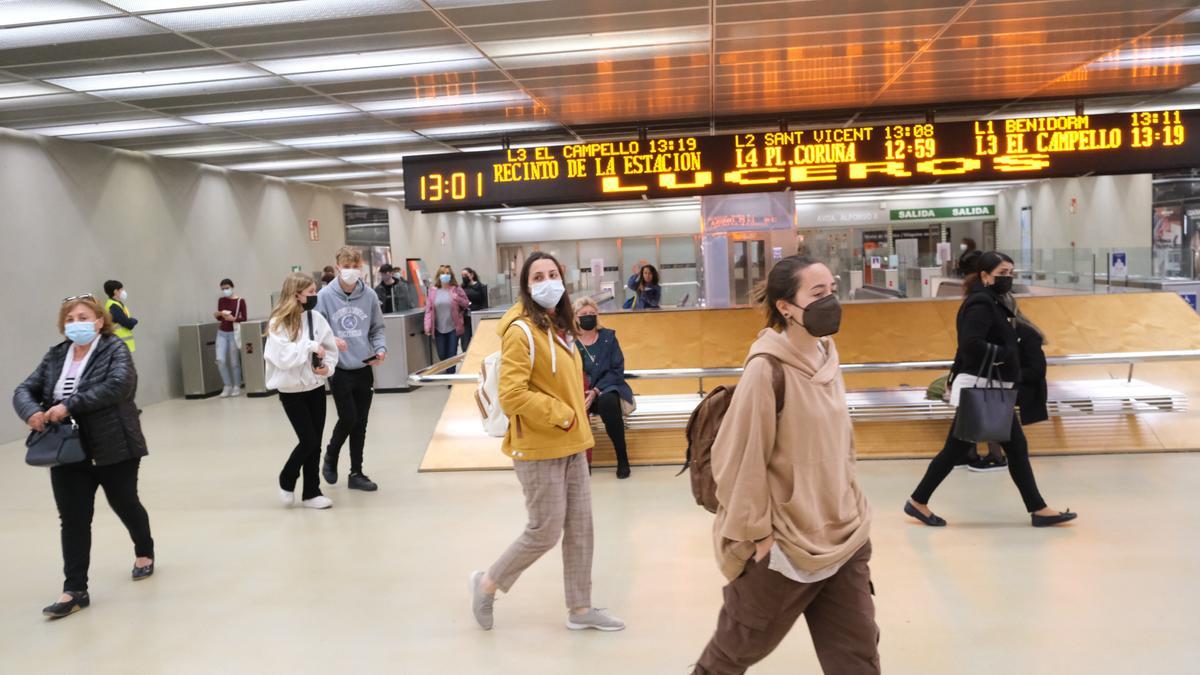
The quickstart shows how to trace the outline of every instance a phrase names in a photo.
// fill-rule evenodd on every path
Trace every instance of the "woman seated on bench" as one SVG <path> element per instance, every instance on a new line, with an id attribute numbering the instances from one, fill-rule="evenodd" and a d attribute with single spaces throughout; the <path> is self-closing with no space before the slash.
<path id="1" fill-rule="evenodd" d="M 624 357 L 614 330 L 598 327 L 598 306 L 592 299 L 584 297 L 576 301 L 574 307 L 579 332 L 577 343 L 583 356 L 585 384 L 588 388 L 584 405 L 591 414 L 599 415 L 615 449 L 618 464 L 617 477 L 623 479 L 630 477 L 630 469 L 625 438 L 624 417 L 634 411 L 633 392 L 625 380 Z"/>

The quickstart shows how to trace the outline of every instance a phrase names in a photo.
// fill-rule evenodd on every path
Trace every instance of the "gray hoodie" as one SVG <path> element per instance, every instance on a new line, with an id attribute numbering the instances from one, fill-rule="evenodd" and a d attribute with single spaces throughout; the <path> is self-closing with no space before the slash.
<path id="1" fill-rule="evenodd" d="M 385 330 L 383 316 L 377 295 L 360 280 L 348 296 L 336 279 L 318 292 L 317 310 L 327 319 L 335 337 L 347 342 L 347 350 L 339 355 L 338 369 L 354 370 L 366 367 L 363 361 L 381 351 L 386 351 Z"/>

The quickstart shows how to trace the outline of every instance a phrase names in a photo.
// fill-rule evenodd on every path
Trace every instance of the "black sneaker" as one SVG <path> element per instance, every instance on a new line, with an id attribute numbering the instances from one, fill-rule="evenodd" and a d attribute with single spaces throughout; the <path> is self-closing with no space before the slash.
<path id="1" fill-rule="evenodd" d="M 1008 465 L 1006 458 L 997 458 L 989 456 L 985 456 L 977 462 L 972 462 L 968 467 L 969 470 L 975 472 L 990 472 L 1007 471 Z"/>
<path id="2" fill-rule="evenodd" d="M 366 476 L 360 473 L 350 473 L 348 480 L 348 489 L 359 490 L 370 492 L 376 491 L 379 487 Z"/>
<path id="3" fill-rule="evenodd" d="M 328 484 L 332 485 L 337 483 L 338 477 L 336 463 L 332 463 L 327 459 L 323 462 L 322 469 L 322 475 L 324 479 Z"/>

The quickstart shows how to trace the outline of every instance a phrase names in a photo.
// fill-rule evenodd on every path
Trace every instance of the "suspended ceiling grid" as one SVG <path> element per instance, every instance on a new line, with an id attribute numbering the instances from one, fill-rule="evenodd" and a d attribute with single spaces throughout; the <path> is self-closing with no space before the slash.
<path id="1" fill-rule="evenodd" d="M 1071 112 L 1080 98 L 1089 112 L 1200 105 L 1200 0 L 1046 0 L 1015 2 L 976 0 L 536 0 L 0 0 L 0 126 L 400 198 L 400 157 L 410 154 L 494 147 L 506 135 L 516 143 L 628 137 L 644 126 L 653 136 L 769 128 L 783 120 L 794 126 L 922 119 L 934 108 L 938 119 Z"/>

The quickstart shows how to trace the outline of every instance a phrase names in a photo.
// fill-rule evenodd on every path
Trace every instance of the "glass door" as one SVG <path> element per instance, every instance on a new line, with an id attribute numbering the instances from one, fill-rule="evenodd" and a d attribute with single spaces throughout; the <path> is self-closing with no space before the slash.
<path id="1" fill-rule="evenodd" d="M 731 252 L 732 300 L 735 305 L 750 305 L 752 292 L 758 283 L 765 280 L 767 272 L 767 260 L 766 241 L 762 239 L 748 239 L 732 241 Z"/>

